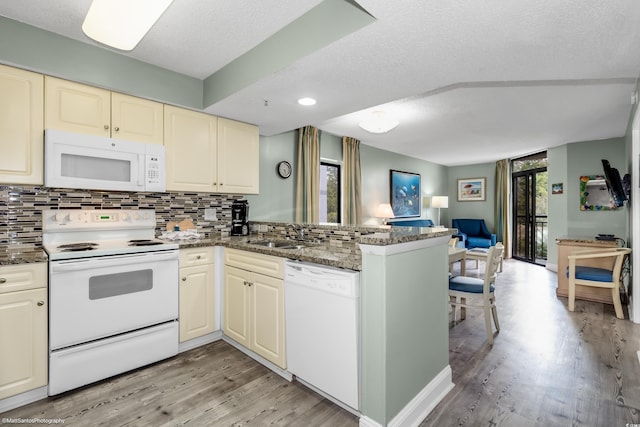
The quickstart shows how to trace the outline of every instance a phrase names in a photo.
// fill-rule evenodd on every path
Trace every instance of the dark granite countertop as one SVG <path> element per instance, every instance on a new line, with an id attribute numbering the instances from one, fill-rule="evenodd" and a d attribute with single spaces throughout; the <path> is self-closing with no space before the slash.
<path id="1" fill-rule="evenodd" d="M 13 265 L 32 263 L 39 263 L 48 262 L 48 258 L 46 252 L 41 248 L 30 246 L 23 248 L 9 248 L 5 246 L 0 246 L 0 266 Z"/>
<path id="2" fill-rule="evenodd" d="M 556 238 L 556 243 L 561 244 L 589 244 L 599 245 L 606 246 L 617 245 L 617 240 L 600 240 L 595 237 L 597 236 L 561 236 Z"/>
<path id="3" fill-rule="evenodd" d="M 362 255 L 359 246 L 361 244 L 380 246 L 386 246 L 439 237 L 455 234 L 456 229 L 409 227 L 399 227 L 401 228 L 360 236 L 357 242 L 349 241 L 330 240 L 321 242 L 305 242 L 305 247 L 298 249 L 291 249 L 260 246 L 250 242 L 258 240 L 283 240 L 277 238 L 259 235 L 228 237 L 194 240 L 176 241 L 180 248 L 189 248 L 211 246 L 221 246 L 291 259 L 353 270 L 361 270 Z"/>

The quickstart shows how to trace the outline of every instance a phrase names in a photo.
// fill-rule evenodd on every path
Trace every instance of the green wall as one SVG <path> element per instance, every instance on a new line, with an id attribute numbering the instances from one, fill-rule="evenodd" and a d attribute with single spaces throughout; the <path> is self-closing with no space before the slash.
<path id="1" fill-rule="evenodd" d="M 568 150 L 568 144 L 563 146 L 552 148 L 547 150 L 548 165 L 548 232 L 547 258 L 547 264 L 552 270 L 557 271 L 557 247 L 555 243 L 556 238 L 568 235 L 567 201 L 569 192 L 571 191 L 567 168 L 568 160 L 567 154 Z M 550 185 L 562 182 L 563 186 L 563 194 L 552 194 Z"/>
<path id="2" fill-rule="evenodd" d="M 130 58 L 106 49 L 86 44 L 15 21 L 0 16 L 0 63 L 11 65 L 54 76 L 184 107 L 202 109 L 203 85 L 202 81 Z"/>
<path id="3" fill-rule="evenodd" d="M 572 236 L 594 236 L 599 233 L 609 233 L 627 239 L 628 235 L 628 206 L 626 205 L 613 211 L 583 211 L 579 209 L 580 205 L 579 176 L 584 175 L 600 175 L 604 174 L 601 159 L 606 159 L 610 161 L 611 165 L 619 170 L 621 177 L 627 172 L 626 147 L 624 137 L 604 140 L 575 143 L 567 145 L 567 182 L 564 190 L 567 194 L 567 233 Z"/>
<path id="4" fill-rule="evenodd" d="M 379 255 L 363 250 L 361 288 L 361 412 L 381 425 L 386 425 L 449 365 L 449 331 L 448 324 L 447 287 L 442 285 L 447 283 L 447 249 L 446 238 L 439 245 L 388 255 Z"/>
<path id="5" fill-rule="evenodd" d="M 447 226 L 451 226 L 451 220 L 458 218 L 479 218 L 484 219 L 487 226 L 491 232 L 495 232 L 494 210 L 495 200 L 495 163 L 485 163 L 481 164 L 449 167 L 448 174 L 448 186 L 449 206 L 447 214 L 448 222 L 441 221 Z M 457 183 L 458 179 L 473 178 L 482 178 L 486 178 L 486 186 L 485 201 L 457 201 Z"/>
<path id="6" fill-rule="evenodd" d="M 437 219 L 437 210 L 428 207 L 431 195 L 448 195 L 447 167 L 422 160 L 375 148 L 361 144 L 360 148 L 361 156 L 363 223 L 371 225 L 381 223 L 381 219 L 375 217 L 375 210 L 379 203 L 389 203 L 389 170 L 394 169 L 421 174 L 423 201 L 422 218 Z M 293 221 L 295 205 L 295 176 L 297 169 L 297 130 L 270 137 L 260 137 L 260 194 L 246 197 L 250 204 L 250 217 L 254 220 Z M 342 146 L 341 137 L 321 131 L 320 136 L 320 158 L 342 162 Z M 295 170 L 291 178 L 284 180 L 278 177 L 274 169 L 280 160 L 288 160 Z M 446 208 L 441 213 L 442 223 L 446 223 Z"/>

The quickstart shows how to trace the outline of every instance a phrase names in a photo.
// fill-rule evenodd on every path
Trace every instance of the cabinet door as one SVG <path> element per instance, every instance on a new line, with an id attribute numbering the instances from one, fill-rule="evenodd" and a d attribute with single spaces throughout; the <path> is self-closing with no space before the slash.
<path id="1" fill-rule="evenodd" d="M 0 295 L 0 349 L 0 399 L 28 391 L 47 384 L 47 361 L 47 292 L 45 288 L 1 294 Z"/>
<path id="2" fill-rule="evenodd" d="M 166 173 L 167 181 L 166 190 L 171 191 L 185 191 L 208 192 L 217 191 L 217 171 L 216 162 L 217 140 L 217 122 L 216 117 L 200 113 L 165 105 L 164 110 L 164 142 L 166 150 Z"/>
<path id="3" fill-rule="evenodd" d="M 43 75 L 1 65 L 0 67 L 0 183 L 43 185 Z"/>
<path id="4" fill-rule="evenodd" d="M 45 75 L 45 128 L 49 128 L 81 133 L 110 137 L 111 97 L 110 91 L 55 78 Z"/>
<path id="5" fill-rule="evenodd" d="M 114 92 L 111 95 L 111 114 L 112 138 L 148 143 L 158 144 L 163 145 L 163 105 L 160 103 Z"/>
<path id="6" fill-rule="evenodd" d="M 252 320 L 252 338 L 251 349 L 282 368 L 286 368 L 284 310 L 284 284 L 283 280 L 253 273 L 252 280 L 253 303 L 251 316 Z"/>
<path id="7" fill-rule="evenodd" d="M 251 288 L 250 284 L 251 273 L 243 270 L 228 266 L 225 266 L 224 309 L 224 323 L 223 330 L 225 334 L 237 342 L 250 349 L 250 320 Z"/>
<path id="8" fill-rule="evenodd" d="M 214 264 L 206 264 L 190 267 L 185 267 L 180 269 L 179 315 L 180 329 L 180 342 L 188 340 L 211 333 L 215 330 L 214 305 Z"/>
<path id="9" fill-rule="evenodd" d="M 242 194 L 259 194 L 259 132 L 257 126 L 218 117 L 218 190 L 225 193 Z"/>

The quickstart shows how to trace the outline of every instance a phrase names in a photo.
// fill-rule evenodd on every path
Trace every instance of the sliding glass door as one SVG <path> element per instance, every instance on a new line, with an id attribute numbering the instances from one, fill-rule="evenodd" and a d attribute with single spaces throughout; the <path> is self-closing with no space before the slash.
<path id="1" fill-rule="evenodd" d="M 546 153 L 539 154 L 522 159 L 514 160 L 512 164 L 513 214 L 513 258 L 541 265 L 546 265 L 548 239 L 547 198 L 547 180 Z M 544 154 L 543 158 L 539 157 Z"/>

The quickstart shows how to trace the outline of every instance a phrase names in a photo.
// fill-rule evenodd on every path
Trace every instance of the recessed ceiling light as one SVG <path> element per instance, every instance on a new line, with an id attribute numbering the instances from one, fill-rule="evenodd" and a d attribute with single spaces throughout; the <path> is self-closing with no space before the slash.
<path id="1" fill-rule="evenodd" d="M 140 41 L 174 0 L 147 0 L 143 1 L 119 0 L 93 0 L 81 29 L 87 36 L 103 44 L 122 50 L 129 51 L 136 47 Z"/>
<path id="2" fill-rule="evenodd" d="M 314 98 L 306 97 L 302 97 L 304 98 L 300 98 L 298 101 L 299 104 L 305 106 L 311 106 L 316 104 L 316 100 Z"/>
<path id="3" fill-rule="evenodd" d="M 399 122 L 398 120 L 390 116 L 386 113 L 382 111 L 373 111 L 369 117 L 359 123 L 359 126 L 363 129 L 371 133 L 377 134 L 384 133 L 388 132 L 398 126 Z"/>

